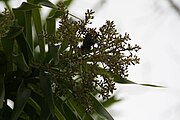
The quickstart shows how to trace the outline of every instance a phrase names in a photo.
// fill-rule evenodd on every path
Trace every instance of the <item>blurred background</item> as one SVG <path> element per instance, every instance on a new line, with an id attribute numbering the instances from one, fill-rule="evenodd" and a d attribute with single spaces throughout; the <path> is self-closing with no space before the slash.
<path id="1" fill-rule="evenodd" d="M 138 54 L 141 59 L 139 65 L 129 67 L 129 75 L 128 79 L 138 83 L 145 83 L 159 85 L 167 87 L 165 88 L 160 88 L 146 87 L 138 85 L 117 85 L 117 89 L 116 94 L 118 98 L 123 100 L 114 104 L 108 108 L 108 110 L 116 120 L 180 120 L 180 82 L 179 80 L 180 62 L 180 1 L 178 0 L 74 0 L 69 8 L 70 12 L 71 13 L 81 18 L 85 17 L 84 16 L 84 12 L 88 9 L 92 9 L 96 11 L 95 18 L 92 22 L 92 27 L 99 27 L 103 25 L 106 20 L 111 20 L 115 22 L 117 28 L 122 35 L 127 32 L 132 40 L 131 43 L 140 45 L 142 48 Z M 23 0 L 11 0 L 9 3 L 15 7 L 21 6 L 20 5 Z M 0 10 L 1 12 L 4 8 L 2 4 L 0 4 Z M 58 0 L 49 0 L 56 4 L 57 1 Z M 47 11 L 43 9 L 43 11 L 46 16 Z"/>

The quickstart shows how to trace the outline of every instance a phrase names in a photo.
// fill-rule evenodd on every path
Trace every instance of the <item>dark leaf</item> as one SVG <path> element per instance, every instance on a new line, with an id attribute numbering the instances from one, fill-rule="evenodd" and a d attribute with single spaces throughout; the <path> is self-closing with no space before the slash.
<path id="1" fill-rule="evenodd" d="M 113 118 L 109 113 L 97 99 L 92 95 L 91 94 L 91 98 L 93 103 L 93 107 L 97 113 L 101 116 L 106 118 L 108 120 L 115 120 Z"/>
<path id="2" fill-rule="evenodd" d="M 49 45 L 48 48 L 49 46 L 48 55 L 49 56 L 51 60 L 48 62 L 54 65 L 57 65 L 59 62 L 59 45 L 54 46 L 56 45 Z"/>
<path id="3" fill-rule="evenodd" d="M 25 59 L 28 64 L 29 62 L 29 60 L 33 58 L 33 54 L 31 49 L 28 43 L 25 38 L 24 34 L 22 33 L 20 34 L 16 37 L 16 40 L 21 51 L 22 52 Z"/>
<path id="4" fill-rule="evenodd" d="M 52 115 L 54 116 L 54 101 L 51 85 L 51 81 L 49 80 L 51 80 L 50 76 L 49 76 L 44 72 L 46 71 L 41 70 L 40 73 L 40 77 L 39 75 L 40 79 L 40 84 L 43 91 L 44 97 L 45 99 L 45 103 L 47 103 L 47 105 Z"/>
<path id="5" fill-rule="evenodd" d="M 30 96 L 31 92 L 32 91 L 24 86 L 24 82 L 22 81 L 18 89 L 15 103 L 11 118 L 13 120 L 17 120 L 22 111 Z"/>
<path id="6" fill-rule="evenodd" d="M 68 41 L 65 41 L 61 43 L 61 46 L 59 52 L 62 53 L 65 49 L 66 51 L 66 49 L 68 46 Z"/>
<path id="7" fill-rule="evenodd" d="M 56 11 L 55 12 L 52 16 L 49 17 L 52 18 L 57 18 L 63 15 L 64 12 L 59 10 L 58 10 Z"/>
<path id="8" fill-rule="evenodd" d="M 13 62 L 17 65 L 17 67 L 21 69 L 22 71 L 27 72 L 29 71 L 29 67 L 26 62 L 24 58 L 23 54 L 15 55 L 14 53 L 12 56 L 13 60 L 12 58 Z"/>
<path id="9" fill-rule="evenodd" d="M 152 87 L 156 87 L 165 88 L 165 86 L 162 86 L 150 84 L 138 84 L 140 85 Z"/>
<path id="10" fill-rule="evenodd" d="M 10 29 L 6 36 L 7 37 L 2 38 L 6 40 L 8 39 L 12 39 L 16 37 L 23 32 L 23 28 L 22 27 L 18 27 L 14 26 L 16 27 L 10 27 Z"/>
<path id="11" fill-rule="evenodd" d="M 72 99 L 67 100 L 69 101 L 69 102 L 75 110 L 80 117 L 84 120 L 93 120 L 93 117 L 88 113 L 87 113 L 81 104 L 78 104 Z"/>
<path id="12" fill-rule="evenodd" d="M 55 35 L 56 23 L 55 18 L 47 18 L 46 20 L 47 28 L 46 26 L 47 30 L 48 35 Z"/>
<path id="13" fill-rule="evenodd" d="M 37 114 L 40 115 L 41 108 L 40 107 L 36 101 L 35 101 L 31 98 L 29 98 L 28 103 L 35 109 Z"/>
<path id="14" fill-rule="evenodd" d="M 49 120 L 49 118 L 51 114 L 48 104 L 48 101 L 46 100 L 42 100 L 41 106 L 41 110 L 40 119 L 43 120 Z"/>
<path id="15" fill-rule="evenodd" d="M 59 8 L 51 2 L 47 0 L 41 0 L 43 1 L 39 2 L 39 4 L 50 8 L 57 9 Z"/>
<path id="16" fill-rule="evenodd" d="M 4 99 L 5 95 L 5 91 L 4 80 L 4 75 L 2 74 L 0 74 L 0 109 L 4 108 L 3 107 Z"/>
<path id="17" fill-rule="evenodd" d="M 58 108 L 55 106 L 55 114 L 58 119 L 59 120 L 67 120 L 65 118 Z"/>
<path id="18" fill-rule="evenodd" d="M 67 120 L 81 120 L 73 111 L 71 107 L 68 106 L 65 101 L 63 101 L 59 96 L 59 98 L 56 102 L 56 106 L 58 109 L 63 115 L 66 119 Z"/>
<path id="19" fill-rule="evenodd" d="M 3 50 L 2 52 L 0 49 L 0 75 L 6 73 L 7 71 L 7 58 Z"/>
<path id="20" fill-rule="evenodd" d="M 27 11 L 38 8 L 42 8 L 41 7 L 35 4 L 27 3 L 28 2 L 24 2 L 17 8 L 13 8 L 20 11 Z"/>

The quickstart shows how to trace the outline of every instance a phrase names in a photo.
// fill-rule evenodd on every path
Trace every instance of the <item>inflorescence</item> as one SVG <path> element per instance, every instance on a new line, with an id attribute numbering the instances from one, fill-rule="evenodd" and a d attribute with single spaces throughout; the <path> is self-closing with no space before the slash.
<path id="1" fill-rule="evenodd" d="M 91 28 L 87 27 L 91 22 L 94 17 L 94 11 L 90 10 L 86 11 L 84 20 L 78 19 L 70 14 L 68 10 L 60 4 L 60 9 L 63 10 L 63 15 L 59 19 L 59 26 L 55 36 L 46 37 L 50 45 L 55 44 L 60 44 L 60 47 L 64 47 L 66 45 L 67 48 L 63 51 L 60 52 L 59 57 L 60 62 L 57 65 L 59 69 L 57 73 L 51 72 L 53 74 L 55 82 L 57 86 L 57 93 L 61 96 L 66 95 L 68 90 L 70 90 L 71 94 L 76 101 L 81 104 L 85 107 L 88 112 L 92 110 L 90 94 L 99 94 L 104 99 L 108 99 L 111 93 L 116 90 L 115 86 L 115 82 L 113 80 L 113 75 L 119 76 L 125 79 L 128 75 L 128 65 L 134 65 L 139 63 L 139 59 L 134 53 L 138 51 L 141 48 L 137 45 L 132 46 L 128 43 L 130 39 L 128 34 L 126 32 L 124 36 L 118 33 L 113 21 L 106 21 L 105 25 L 104 25 L 98 29 L 96 28 Z"/>

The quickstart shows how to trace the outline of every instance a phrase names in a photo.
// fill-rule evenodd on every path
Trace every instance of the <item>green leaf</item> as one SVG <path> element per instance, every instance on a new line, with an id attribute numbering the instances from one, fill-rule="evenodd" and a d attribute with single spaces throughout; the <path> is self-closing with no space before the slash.
<path id="1" fill-rule="evenodd" d="M 148 84 L 140 84 L 132 81 L 125 78 L 123 78 L 119 75 L 113 73 L 109 71 L 98 66 L 93 66 L 90 64 L 87 65 L 90 70 L 92 67 L 96 70 L 96 74 L 97 72 L 98 74 L 109 78 L 113 78 L 113 81 L 120 84 L 135 84 L 144 86 L 155 87 L 163 87 L 163 86 Z"/>
<path id="2" fill-rule="evenodd" d="M 48 107 L 50 110 L 50 111 L 54 117 L 54 101 L 51 85 L 51 81 L 49 80 L 51 80 L 50 76 L 49 76 L 44 72 L 46 71 L 41 70 L 40 73 L 40 84 L 44 94 L 45 101 L 48 105 Z"/>
<path id="3" fill-rule="evenodd" d="M 48 53 L 47 57 L 50 57 L 47 59 L 51 60 L 48 62 L 54 65 L 57 65 L 59 62 L 59 45 L 49 45 L 48 48 L 49 46 Z"/>
<path id="4" fill-rule="evenodd" d="M 57 18 L 63 15 L 64 12 L 59 10 L 56 10 L 54 14 L 51 16 L 49 17 L 52 18 Z"/>
<path id="5" fill-rule="evenodd" d="M 122 84 L 138 84 L 125 78 L 122 78 L 122 77 L 118 75 L 114 75 L 113 78 L 114 76 L 114 82 Z"/>
<path id="6" fill-rule="evenodd" d="M 67 120 L 81 120 L 74 112 L 71 108 L 71 107 L 68 106 L 65 101 L 64 101 L 59 97 L 57 98 L 59 98 L 56 102 L 56 106 L 58 109 L 63 115 L 66 119 Z"/>
<path id="7" fill-rule="evenodd" d="M 3 39 L 7 40 L 8 39 L 12 39 L 16 37 L 23 32 L 23 28 L 21 27 L 13 26 L 15 27 L 10 27 L 10 29 L 8 33 L 7 34 Z"/>
<path id="8" fill-rule="evenodd" d="M 104 107 L 108 107 L 115 103 L 119 102 L 120 101 L 122 100 L 120 99 L 116 99 L 115 95 L 114 97 L 113 95 L 112 97 L 108 99 L 105 101 L 103 101 L 101 102 Z"/>
<path id="9" fill-rule="evenodd" d="M 45 41 L 43 37 L 41 35 L 43 32 L 42 26 L 42 22 L 40 13 L 39 9 L 33 9 L 32 12 L 33 20 L 35 27 L 38 40 L 38 42 L 40 49 L 40 55 L 42 62 L 45 57 Z"/>
<path id="10" fill-rule="evenodd" d="M 16 37 L 16 40 L 21 51 L 22 52 L 25 59 L 28 64 L 29 62 L 29 60 L 33 58 L 33 54 L 31 49 L 28 43 L 25 38 L 24 34 L 22 33 L 20 34 Z"/>
<path id="11" fill-rule="evenodd" d="M 40 115 L 41 108 L 40 107 L 36 102 L 37 101 L 35 101 L 30 97 L 28 101 L 29 104 L 35 109 L 37 114 Z"/>
<path id="12" fill-rule="evenodd" d="M 67 7 L 68 6 L 71 4 L 73 0 L 65 0 L 64 3 Z"/>
<path id="13" fill-rule="evenodd" d="M 14 39 L 15 38 L 10 39 L 6 39 L 9 37 L 5 38 L 7 37 L 3 37 L 1 40 L 2 45 L 4 52 L 5 53 L 8 60 L 9 60 L 10 56 L 11 55 L 13 51 Z"/>
<path id="14" fill-rule="evenodd" d="M 5 95 L 5 91 L 4 80 L 4 75 L 2 74 L 0 74 L 0 109 L 4 108 L 3 107 L 4 99 Z"/>
<path id="15" fill-rule="evenodd" d="M 24 29 L 25 24 L 26 20 L 25 19 L 25 15 L 24 11 L 20 11 L 14 8 L 12 8 L 12 10 L 14 14 L 15 18 L 13 19 L 15 20 L 14 24 L 16 24 Z"/>
<path id="16" fill-rule="evenodd" d="M 42 8 L 41 7 L 35 4 L 27 3 L 28 2 L 24 2 L 17 8 L 13 8 L 20 11 L 27 11 L 38 8 Z"/>
<path id="17" fill-rule="evenodd" d="M 24 58 L 23 54 L 15 55 L 14 53 L 12 56 L 13 60 L 12 58 L 13 62 L 17 65 L 17 67 L 21 69 L 22 71 L 27 72 L 29 71 L 29 67 L 26 62 Z"/>
<path id="18" fill-rule="evenodd" d="M 47 0 L 42 0 L 44 1 L 39 2 L 39 4 L 50 8 L 57 9 L 59 8 L 51 2 Z"/>
<path id="19" fill-rule="evenodd" d="M 58 108 L 55 106 L 55 114 L 58 119 L 59 120 L 67 120 L 65 118 Z"/>
<path id="20" fill-rule="evenodd" d="M 56 22 L 54 18 L 47 18 L 46 20 L 47 28 L 46 26 L 47 30 L 48 35 L 55 35 L 56 26 Z"/>
<path id="21" fill-rule="evenodd" d="M 26 39 L 31 49 L 33 54 L 34 54 L 34 42 L 32 38 L 32 20 L 31 19 L 32 15 L 32 11 L 27 11 L 23 14 L 25 14 L 25 33 Z"/>
<path id="22" fill-rule="evenodd" d="M 80 117 L 81 119 L 86 120 L 93 120 L 92 116 L 86 112 L 84 108 L 83 108 L 81 104 L 77 104 L 74 100 L 70 98 L 68 101 L 69 101 L 69 102 L 75 110 Z"/>
<path id="23" fill-rule="evenodd" d="M 162 86 L 150 84 L 138 84 L 140 85 L 152 87 L 156 87 L 165 88 L 165 86 Z"/>
<path id="24" fill-rule="evenodd" d="M 108 120 L 115 120 L 113 118 L 109 113 L 97 99 L 92 95 L 91 94 L 91 98 L 93 103 L 93 107 L 97 113 L 101 116 L 106 118 Z"/>
<path id="25" fill-rule="evenodd" d="M 22 111 L 30 96 L 31 92 L 32 91 L 24 86 L 24 82 L 22 81 L 18 89 L 15 103 L 11 118 L 13 120 L 17 120 Z"/>
<path id="26" fill-rule="evenodd" d="M 40 119 L 43 120 L 49 120 L 51 113 L 48 105 L 48 101 L 43 99 L 41 103 L 41 110 Z M 54 116 L 53 115 L 53 117 L 54 117 Z"/>
<path id="27" fill-rule="evenodd" d="M 61 43 L 61 46 L 59 52 L 62 53 L 68 46 L 68 41 L 65 41 Z"/>

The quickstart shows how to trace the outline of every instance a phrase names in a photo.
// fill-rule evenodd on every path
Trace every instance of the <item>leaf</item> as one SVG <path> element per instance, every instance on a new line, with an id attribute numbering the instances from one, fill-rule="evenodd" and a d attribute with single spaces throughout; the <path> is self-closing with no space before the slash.
<path id="1" fill-rule="evenodd" d="M 43 120 L 49 120 L 51 114 L 48 104 L 48 102 L 45 98 L 43 101 L 42 99 L 41 106 L 41 110 L 40 119 Z M 54 117 L 54 116 L 53 115 L 53 117 Z"/>
<path id="2" fill-rule="evenodd" d="M 47 0 L 41 0 L 43 1 L 39 2 L 39 4 L 47 7 L 52 8 L 57 10 L 59 8 L 51 2 Z"/>
<path id="3" fill-rule="evenodd" d="M 52 18 L 57 18 L 63 15 L 64 12 L 59 10 L 58 10 L 56 11 L 55 12 L 52 16 L 49 17 Z"/>
<path id="4" fill-rule="evenodd" d="M 38 42 L 40 49 L 40 55 L 42 62 L 45 57 L 45 41 L 41 34 L 43 33 L 42 24 L 41 16 L 40 13 L 39 9 L 33 9 L 32 12 L 33 20 L 35 27 L 36 32 L 38 40 Z"/>
<path id="5" fill-rule="evenodd" d="M 27 3 L 28 2 L 24 2 L 17 8 L 13 8 L 16 10 L 23 11 L 27 11 L 38 8 L 42 8 L 41 7 L 35 4 Z"/>
<path id="6" fill-rule="evenodd" d="M 3 107 L 4 99 L 5 95 L 5 91 L 4 80 L 4 75 L 2 74 L 0 74 L 0 109 L 4 108 Z"/>
<path id="7" fill-rule="evenodd" d="M 125 78 L 122 78 L 122 77 L 118 75 L 114 75 L 113 78 L 114 76 L 114 82 L 122 84 L 138 84 Z"/>
<path id="8" fill-rule="evenodd" d="M 123 78 L 119 75 L 117 75 L 109 71 L 98 66 L 93 66 L 90 64 L 87 65 L 90 70 L 92 67 L 96 70 L 96 74 L 97 72 L 98 74 L 109 78 L 113 78 L 113 81 L 120 84 L 133 84 L 145 86 L 154 87 L 165 87 L 163 86 L 156 85 L 150 84 L 142 84 L 134 82 L 125 78 Z"/>
<path id="9" fill-rule="evenodd" d="M 58 108 L 55 106 L 55 114 L 58 119 L 59 120 L 67 120 L 65 118 Z"/>
<path id="10" fill-rule="evenodd" d="M 22 52 L 26 62 L 29 63 L 29 60 L 33 58 L 33 54 L 31 49 L 28 43 L 25 38 L 24 34 L 23 33 L 19 34 L 16 38 L 16 40 L 21 51 Z"/>
<path id="11" fill-rule="evenodd" d="M 0 76 L 2 73 L 2 75 L 7 72 L 7 58 L 4 52 L 5 51 L 1 51 L 0 49 Z"/>
<path id="12" fill-rule="evenodd" d="M 66 120 L 81 120 L 73 111 L 71 107 L 68 106 L 65 102 L 66 101 L 64 101 L 59 97 L 57 98 L 59 98 L 56 102 L 56 106 L 61 113 L 62 113 Z"/>
<path id="13" fill-rule="evenodd" d="M 65 0 L 64 3 L 67 7 L 68 6 L 71 4 L 73 0 Z"/>
<path id="14" fill-rule="evenodd" d="M 30 97 L 28 101 L 29 104 L 35 109 L 37 114 L 40 115 L 41 108 L 40 107 L 36 102 L 37 101 L 35 101 Z"/>
<path id="15" fill-rule="evenodd" d="M 93 120 L 92 116 L 86 112 L 84 108 L 83 108 L 81 104 L 77 104 L 74 100 L 70 98 L 69 100 L 68 100 L 71 105 L 75 110 L 80 117 L 84 120 Z"/>
<path id="16" fill-rule="evenodd" d="M 32 36 L 32 19 L 31 21 L 32 15 L 32 11 L 27 11 L 23 14 L 26 14 L 24 15 L 25 17 L 25 36 L 28 43 L 30 47 L 30 50 L 31 48 L 33 55 L 34 53 L 34 42 Z"/>
<path id="17" fill-rule="evenodd" d="M 97 99 L 92 95 L 91 94 L 91 98 L 93 103 L 93 107 L 97 113 L 101 116 L 106 118 L 108 120 L 115 120 L 113 118 L 109 113 Z"/>
<path id="18" fill-rule="evenodd" d="M 122 100 L 123 99 L 116 99 L 115 95 L 114 97 L 113 95 L 112 97 L 108 99 L 105 101 L 103 101 L 101 102 L 104 107 L 108 107 L 115 103 L 116 103 Z"/>
<path id="19" fill-rule="evenodd" d="M 30 96 L 31 92 L 32 91 L 24 86 L 24 81 L 22 81 L 18 89 L 15 103 L 11 118 L 13 120 L 17 120 L 22 111 Z"/>
<path id="20" fill-rule="evenodd" d="M 140 85 L 152 87 L 156 87 L 165 88 L 165 86 L 162 86 L 150 84 L 138 84 Z"/>
<path id="21" fill-rule="evenodd" d="M 47 57 L 48 56 L 50 61 L 48 62 L 54 65 L 57 65 L 59 62 L 59 45 L 50 45 L 48 46 L 49 48 L 48 53 Z"/>
<path id="22" fill-rule="evenodd" d="M 7 40 L 8 39 L 12 39 L 16 37 L 23 32 L 23 27 L 22 27 L 12 26 L 14 27 L 10 27 L 10 29 L 7 34 L 3 39 Z"/>
<path id="23" fill-rule="evenodd" d="M 44 72 L 46 71 L 40 70 L 40 85 L 43 91 L 44 95 L 45 101 L 48 105 L 48 107 L 50 110 L 50 111 L 54 117 L 54 102 L 52 90 L 50 80 L 52 79 Z"/>
<path id="24" fill-rule="evenodd" d="M 17 67 L 21 69 L 22 71 L 27 72 L 29 71 L 29 67 L 26 62 L 24 58 L 23 54 L 16 55 L 14 54 L 12 55 L 13 59 L 12 58 L 13 62 L 17 65 Z"/>
<path id="25" fill-rule="evenodd" d="M 68 41 L 65 41 L 61 43 L 61 46 L 59 52 L 62 53 L 68 46 Z"/>
<path id="26" fill-rule="evenodd" d="M 48 35 L 55 35 L 56 23 L 55 19 L 53 18 L 47 18 L 46 20 L 47 28 L 46 26 L 47 30 Z"/>

